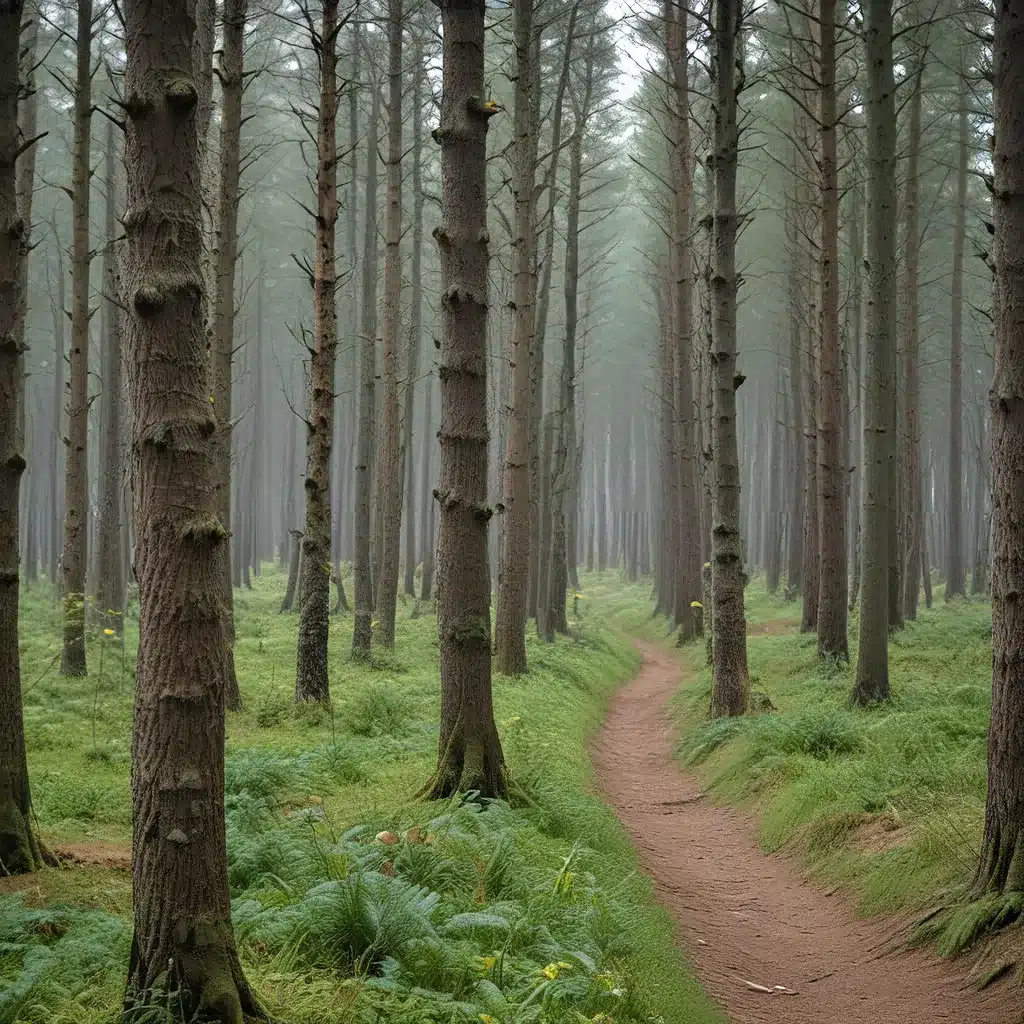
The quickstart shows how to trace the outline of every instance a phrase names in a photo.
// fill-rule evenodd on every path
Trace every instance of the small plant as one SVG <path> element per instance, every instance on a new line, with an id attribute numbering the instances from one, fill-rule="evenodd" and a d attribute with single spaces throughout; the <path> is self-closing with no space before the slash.
<path id="1" fill-rule="evenodd" d="M 346 728 L 355 735 L 374 737 L 401 735 L 410 717 L 410 707 L 406 697 L 387 684 L 374 682 L 357 691 L 344 705 L 339 716 Z"/>

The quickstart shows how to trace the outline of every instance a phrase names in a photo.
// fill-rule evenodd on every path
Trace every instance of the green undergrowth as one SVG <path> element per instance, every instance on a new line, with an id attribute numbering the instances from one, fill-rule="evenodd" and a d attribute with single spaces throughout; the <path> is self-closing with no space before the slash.
<path id="1" fill-rule="evenodd" d="M 937 602 L 890 639 L 891 702 L 867 709 L 849 707 L 855 672 L 851 666 L 820 663 L 815 636 L 799 634 L 799 605 L 764 593 L 763 579 L 755 579 L 747 588 L 748 650 L 752 689 L 767 696 L 773 710 L 736 719 L 708 720 L 711 681 L 702 646 L 679 651 L 683 664 L 693 667 L 674 702 L 681 760 L 700 775 L 714 800 L 751 807 L 759 815 L 761 848 L 767 853 L 785 849 L 801 858 L 813 877 L 848 891 L 863 914 L 914 914 L 948 903 L 953 909 L 929 919 L 918 936 L 935 942 L 941 953 L 957 953 L 982 932 L 1020 914 L 1013 899 L 962 903 L 978 860 L 986 794 L 986 740 L 991 688 L 991 612 L 984 600 Z M 649 621 L 649 606 L 636 591 L 619 598 L 613 617 L 634 634 L 638 622 Z M 854 615 L 849 643 L 855 658 L 857 621 Z"/>
<path id="2" fill-rule="evenodd" d="M 433 1024 L 539 1022 L 550 1024 L 720 1021 L 677 953 L 669 918 L 653 904 L 649 881 L 637 873 L 633 851 L 610 810 L 591 794 L 586 739 L 598 724 L 610 692 L 634 671 L 638 657 L 608 622 L 586 579 L 571 609 L 571 635 L 550 646 L 528 638 L 530 673 L 519 681 L 495 677 L 495 711 L 512 774 L 529 800 L 522 806 L 414 802 L 411 798 L 431 772 L 437 744 L 438 686 L 436 620 L 401 604 L 395 651 L 377 654 L 371 667 L 349 661 L 351 618 L 331 620 L 331 710 L 296 708 L 292 700 L 297 616 L 276 614 L 285 580 L 278 571 L 265 571 L 250 590 L 236 592 L 236 661 L 245 707 L 227 721 L 226 802 L 233 915 L 246 973 L 273 1015 L 289 1024 Z M 93 637 L 87 679 L 63 680 L 50 663 L 58 650 L 58 619 L 49 596 L 40 589 L 24 595 L 22 640 L 28 744 L 35 804 L 43 837 L 59 850 L 73 846 L 77 856 L 125 851 L 130 841 L 130 733 L 134 621 L 127 616 L 123 662 L 119 638 Z M 118 1019 L 130 937 L 130 881 L 127 870 L 99 865 L 44 870 L 32 878 L 0 880 L 0 1024 L 111 1024 Z M 614 589 L 612 574 L 593 580 L 598 592 Z"/>

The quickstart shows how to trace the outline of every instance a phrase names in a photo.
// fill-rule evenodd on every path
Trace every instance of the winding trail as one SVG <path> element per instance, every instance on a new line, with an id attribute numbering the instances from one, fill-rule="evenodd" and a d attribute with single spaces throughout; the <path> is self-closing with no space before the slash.
<path id="1" fill-rule="evenodd" d="M 653 877 L 657 897 L 679 923 L 681 942 L 706 990 L 725 1009 L 732 1024 L 1019 1024 L 1024 1018 L 1021 1000 L 998 986 L 979 994 L 966 986 L 956 967 L 926 952 L 907 950 L 891 922 L 858 920 L 838 896 L 830 896 L 806 882 L 784 858 L 760 853 L 749 822 L 736 812 L 715 806 L 702 796 L 699 780 L 683 771 L 673 756 L 668 704 L 681 679 L 694 676 L 656 646 L 636 642 L 645 659 L 637 677 L 616 695 L 592 749 L 599 788 L 631 835 L 643 869 Z M 796 994 L 766 994 L 747 985 L 783 986 Z"/>

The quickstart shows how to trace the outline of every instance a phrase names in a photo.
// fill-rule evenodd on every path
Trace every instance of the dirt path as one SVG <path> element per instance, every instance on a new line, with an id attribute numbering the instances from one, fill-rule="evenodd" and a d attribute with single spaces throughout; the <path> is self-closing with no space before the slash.
<path id="1" fill-rule="evenodd" d="M 962 1024 L 1017 1024 L 1024 1019 L 1019 1001 L 999 989 L 980 994 L 965 989 L 956 967 L 920 951 L 909 951 L 883 922 L 857 920 L 841 902 L 804 882 L 784 858 L 762 855 L 747 822 L 733 811 L 716 807 L 702 797 L 698 780 L 682 771 L 672 754 L 667 702 L 679 684 L 681 668 L 656 646 L 637 643 L 645 659 L 638 677 L 615 697 L 592 751 L 600 788 L 632 835 L 642 867 L 654 878 L 657 897 L 680 923 L 681 940 L 707 991 L 725 1008 L 732 1024 L 934 1024 L 950 1020 Z M 797 993 L 771 995 L 749 989 L 746 981 L 771 988 L 779 984 Z"/>

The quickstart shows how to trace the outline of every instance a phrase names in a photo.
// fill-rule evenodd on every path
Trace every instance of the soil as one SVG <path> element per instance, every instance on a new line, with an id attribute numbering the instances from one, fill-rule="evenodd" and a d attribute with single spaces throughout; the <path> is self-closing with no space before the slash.
<path id="1" fill-rule="evenodd" d="M 58 846 L 53 851 L 64 866 L 81 865 L 95 865 L 118 870 L 131 870 L 131 850 L 123 845 L 101 841 L 91 842 L 71 843 Z"/>
<path id="2" fill-rule="evenodd" d="M 750 822 L 732 810 L 715 806 L 703 796 L 698 779 L 683 770 L 673 756 L 668 702 L 681 683 L 694 675 L 656 646 L 637 642 L 645 660 L 637 677 L 615 697 L 592 750 L 600 789 L 632 836 L 642 868 L 653 878 L 657 898 L 678 921 L 681 944 L 705 988 L 726 1011 L 731 1024 L 1018 1024 L 1024 1020 L 1020 997 L 1003 984 L 978 992 L 968 986 L 965 963 L 942 961 L 927 951 L 906 949 L 904 930 L 892 921 L 858 919 L 839 893 L 826 893 L 808 883 L 785 857 L 761 854 Z"/>

